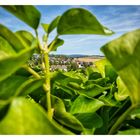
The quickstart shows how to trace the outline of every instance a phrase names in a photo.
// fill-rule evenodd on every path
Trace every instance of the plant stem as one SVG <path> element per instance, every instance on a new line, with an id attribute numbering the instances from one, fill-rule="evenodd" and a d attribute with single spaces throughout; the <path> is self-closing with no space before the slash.
<path id="1" fill-rule="evenodd" d="M 45 79 L 44 89 L 46 90 L 46 103 L 48 104 L 46 104 L 48 111 L 48 115 L 50 119 L 52 118 L 52 114 L 51 103 L 51 93 L 50 78 L 50 69 L 49 58 L 49 54 L 47 53 L 44 54 L 45 68 L 46 68 L 45 71 L 45 77 L 46 81 Z"/>
<path id="2" fill-rule="evenodd" d="M 41 78 L 39 74 L 31 68 L 28 66 L 23 66 L 24 70 L 25 69 L 33 75 L 36 79 L 40 79 Z"/>
<path id="3" fill-rule="evenodd" d="M 137 105 L 133 105 L 129 107 L 122 115 L 123 116 L 120 116 L 114 125 L 113 125 L 108 134 L 110 134 L 110 135 L 115 133 L 120 127 L 123 122 L 128 116 L 132 111 L 133 109 L 137 107 Z"/>
<path id="4" fill-rule="evenodd" d="M 52 114 L 51 103 L 51 93 L 50 78 L 50 71 L 49 56 L 49 52 L 47 46 L 47 41 L 46 43 L 43 49 L 43 47 L 42 47 L 39 41 L 38 33 L 36 29 L 35 31 L 38 42 L 40 52 L 42 64 L 42 66 L 45 76 L 45 84 L 44 82 L 43 87 L 46 93 L 46 104 L 48 111 L 48 115 L 49 119 L 52 119 L 53 113 Z"/>

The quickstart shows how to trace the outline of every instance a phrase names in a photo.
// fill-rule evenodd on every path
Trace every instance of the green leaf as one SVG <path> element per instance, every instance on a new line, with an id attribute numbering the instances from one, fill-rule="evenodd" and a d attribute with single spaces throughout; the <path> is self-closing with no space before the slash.
<path id="1" fill-rule="evenodd" d="M 115 92 L 114 97 L 115 95 L 116 100 L 121 101 L 125 100 L 129 95 L 129 92 L 123 82 L 120 77 L 117 77 L 117 82 L 116 80 L 117 84 L 118 92 Z"/>
<path id="2" fill-rule="evenodd" d="M 16 91 L 16 94 L 22 96 L 26 96 L 31 93 L 32 93 L 39 88 L 43 86 L 44 79 L 38 79 L 40 80 L 37 79 L 31 78 L 27 80 L 18 87 Z"/>
<path id="3" fill-rule="evenodd" d="M 118 135 L 140 135 L 140 129 L 128 129 L 130 130 L 120 131 L 119 130 Z"/>
<path id="4" fill-rule="evenodd" d="M 56 28 L 60 18 L 60 16 L 58 16 L 49 24 L 41 23 L 43 24 L 41 24 L 44 30 L 47 34 L 49 34 Z"/>
<path id="5" fill-rule="evenodd" d="M 16 94 L 15 93 L 15 92 L 17 88 L 18 87 L 27 80 L 27 78 L 20 76 L 13 75 L 8 78 L 0 82 L 0 90 L 1 88 L 0 93 L 0 100 L 4 100 L 8 99 Z"/>
<path id="6" fill-rule="evenodd" d="M 8 41 L 4 39 L 4 38 L 0 36 L 0 59 L 6 58 L 6 57 L 15 55 L 16 53 L 14 49 L 12 47 L 8 42 Z"/>
<path id="7" fill-rule="evenodd" d="M 4 9 L 11 13 L 24 22 L 30 26 L 35 29 L 37 29 L 40 21 L 41 15 L 39 11 L 33 6 L 29 5 L 23 5 L 25 6 L 21 5 L 23 6 L 16 5 L 18 6 L 10 5 L 11 6 L 5 5 L 7 6 L 2 6 Z"/>
<path id="8" fill-rule="evenodd" d="M 41 25 L 46 33 L 48 33 L 49 24 L 41 23 Z"/>
<path id="9" fill-rule="evenodd" d="M 121 103 L 115 100 L 113 95 L 111 94 L 107 94 L 109 95 L 103 95 L 99 97 L 99 100 L 103 102 L 105 102 L 103 103 L 107 106 L 116 107 L 120 107 Z"/>
<path id="10" fill-rule="evenodd" d="M 140 108 L 138 108 L 134 109 L 131 113 L 132 114 L 130 114 L 132 119 L 136 118 L 140 119 Z"/>
<path id="11" fill-rule="evenodd" d="M 10 56 L 6 58 L 0 60 L 0 69 L 1 67 L 0 72 L 0 81 L 4 80 L 5 79 L 11 75 L 12 73 L 16 72 L 19 68 L 25 64 L 30 57 L 32 53 L 33 49 L 37 46 L 32 46 L 31 48 L 24 50 L 17 54 L 13 56 Z"/>
<path id="12" fill-rule="evenodd" d="M 63 101 L 59 98 L 55 96 L 52 96 L 52 105 L 54 109 L 54 118 L 63 125 L 78 131 L 82 131 L 83 129 L 83 127 L 81 123 L 79 123 L 81 122 L 77 120 L 76 117 L 75 117 L 71 114 L 67 112 L 66 111 Z"/>
<path id="13" fill-rule="evenodd" d="M 80 89 L 77 91 L 80 95 L 84 95 L 90 97 L 94 97 L 101 94 L 102 93 L 107 90 L 111 88 L 111 86 L 110 85 L 105 87 L 103 87 L 97 84 L 90 84 L 88 85 L 87 85 L 83 88 L 85 89 Z"/>
<path id="14" fill-rule="evenodd" d="M 94 79 L 95 80 L 99 78 L 102 78 L 101 74 L 97 72 L 94 72 L 94 69 L 96 68 L 91 67 L 87 67 L 85 72 L 88 77 L 88 80 L 90 80 Z"/>
<path id="15" fill-rule="evenodd" d="M 114 40 L 108 43 L 101 48 L 102 52 L 103 51 L 107 58 L 111 63 L 118 73 L 123 82 L 129 91 L 129 95 L 133 104 L 139 104 L 140 100 L 140 94 L 139 96 L 140 90 L 139 86 L 140 84 L 140 62 L 140 40 L 140 29 L 137 29 L 137 30 L 127 33 L 117 39 Z"/>
<path id="16" fill-rule="evenodd" d="M 48 34 L 50 34 L 57 26 L 60 19 L 60 16 L 57 16 L 49 25 L 48 30 Z"/>
<path id="17" fill-rule="evenodd" d="M 101 127 L 103 124 L 102 118 L 96 113 L 81 113 L 76 115 L 75 115 L 77 119 L 81 122 L 86 129 L 90 129 L 97 128 Z"/>
<path id="18" fill-rule="evenodd" d="M 117 77 L 117 73 L 116 72 L 107 59 L 103 58 L 105 59 L 102 59 L 98 61 L 95 62 L 95 65 L 98 70 L 101 74 L 103 78 L 105 77 L 109 77 L 110 78 L 110 82 L 114 82 L 115 81 Z"/>
<path id="19" fill-rule="evenodd" d="M 58 24 L 57 29 L 58 34 L 62 35 L 71 34 L 94 34 L 109 35 L 113 34 L 113 32 L 107 28 L 100 24 L 100 23 L 93 14 L 86 10 L 81 8 L 72 8 L 65 12 L 61 17 Z"/>
<path id="20" fill-rule="evenodd" d="M 15 74 L 20 76 L 27 77 L 31 76 L 31 73 L 30 73 L 26 70 L 23 68 L 21 68 L 17 70 Z"/>
<path id="21" fill-rule="evenodd" d="M 25 47 L 20 41 L 15 34 L 6 27 L 4 25 L 0 24 L 0 36 L 4 38 L 4 39 L 8 41 L 8 42 L 12 47 L 15 52 L 18 52 L 25 48 Z"/>
<path id="22" fill-rule="evenodd" d="M 55 43 L 52 42 L 49 44 L 48 48 L 50 48 L 51 45 L 51 50 L 50 51 L 57 51 L 57 49 L 59 46 L 62 46 L 64 44 L 64 40 L 61 39 L 59 38 L 56 39 Z M 52 43 L 53 43 L 53 44 Z M 53 46 L 52 45 L 53 45 Z"/>
<path id="23" fill-rule="evenodd" d="M 15 98 L 12 102 L 8 111 L 6 115 L 0 122 L 0 134 L 33 134 L 50 134 L 48 135 L 57 134 L 74 134 L 72 133 L 58 124 L 53 120 L 50 120 L 46 114 L 45 110 L 40 106 L 31 100 L 29 100 L 22 98 Z"/>
<path id="24" fill-rule="evenodd" d="M 96 99 L 92 98 L 88 98 L 84 96 L 81 96 L 77 97 L 77 98 L 73 103 L 70 110 L 70 113 L 74 114 L 83 113 L 93 113 L 97 111 L 98 109 L 104 105 L 104 103 Z"/>
<path id="25" fill-rule="evenodd" d="M 24 45 L 25 46 L 29 46 L 30 47 L 32 43 L 35 38 L 30 32 L 22 30 L 15 32 L 16 35 L 19 39 Z"/>

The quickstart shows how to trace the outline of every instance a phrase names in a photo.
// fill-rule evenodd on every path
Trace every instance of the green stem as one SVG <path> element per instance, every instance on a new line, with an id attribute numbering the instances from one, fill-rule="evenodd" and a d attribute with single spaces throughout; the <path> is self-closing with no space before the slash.
<path id="1" fill-rule="evenodd" d="M 40 79 L 41 78 L 39 74 L 31 68 L 28 66 L 23 66 L 24 70 L 25 69 L 30 73 L 37 79 Z"/>
<path id="2" fill-rule="evenodd" d="M 120 127 L 123 122 L 128 116 L 132 111 L 133 109 L 137 107 L 137 105 L 133 105 L 129 107 L 118 119 L 114 125 L 113 125 L 108 134 L 110 134 L 110 135 L 115 133 Z"/>
<path id="3" fill-rule="evenodd" d="M 49 58 L 49 54 L 47 53 L 44 54 L 45 68 L 46 68 L 45 71 L 45 77 L 46 81 L 45 79 L 44 89 L 46 90 L 46 103 L 48 104 L 46 104 L 48 111 L 48 115 L 50 119 L 52 118 L 52 114 L 51 103 L 51 88 L 50 83 L 51 85 L 50 80 L 50 69 Z"/>
<path id="4" fill-rule="evenodd" d="M 53 113 L 52 114 L 51 101 L 51 93 L 50 78 L 50 72 L 49 57 L 49 52 L 47 46 L 47 41 L 45 45 L 46 45 L 44 48 L 42 47 L 39 41 L 38 33 L 36 29 L 35 31 L 38 42 L 40 52 L 42 59 L 41 57 L 42 62 L 42 66 L 45 76 L 45 83 L 43 85 L 44 89 L 46 93 L 46 104 L 48 111 L 48 116 L 51 120 L 52 119 Z"/>

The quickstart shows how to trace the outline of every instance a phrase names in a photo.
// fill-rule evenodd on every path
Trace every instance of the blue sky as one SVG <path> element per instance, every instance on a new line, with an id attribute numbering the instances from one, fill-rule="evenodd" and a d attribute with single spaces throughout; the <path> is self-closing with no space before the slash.
<path id="1" fill-rule="evenodd" d="M 57 52 L 55 53 L 60 54 L 76 54 L 97 55 L 102 55 L 102 52 L 100 52 L 100 47 L 111 40 L 116 38 L 129 31 L 134 30 L 138 28 L 140 28 L 140 6 L 95 6 L 89 5 L 91 6 L 70 6 L 72 5 L 66 6 L 53 6 L 47 6 L 43 5 L 45 6 L 36 6 L 39 11 L 40 11 L 42 15 L 41 22 L 44 23 L 50 23 L 56 16 L 60 15 L 65 11 L 73 7 L 80 7 L 85 8 L 91 11 L 97 18 L 101 23 L 115 32 L 115 34 L 111 36 L 91 35 L 71 35 L 61 36 L 59 37 L 65 40 L 65 41 L 64 45 L 58 48 Z M 19 20 L 1 8 L 0 9 L 0 23 L 3 24 L 8 27 L 13 31 L 21 30 L 21 29 L 30 31 L 30 32 L 34 33 L 33 29 L 29 27 L 24 23 Z M 39 28 L 39 33 L 40 39 L 44 32 L 43 31 L 40 25 Z M 56 31 L 53 31 L 50 36 L 50 41 L 55 37 Z"/>

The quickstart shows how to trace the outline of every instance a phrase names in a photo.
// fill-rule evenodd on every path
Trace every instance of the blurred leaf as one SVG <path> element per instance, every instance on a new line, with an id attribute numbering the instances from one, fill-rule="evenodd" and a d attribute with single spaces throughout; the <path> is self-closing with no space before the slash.
<path id="1" fill-rule="evenodd" d="M 93 113 L 97 111 L 98 109 L 104 105 L 104 103 L 96 99 L 90 98 L 88 98 L 84 96 L 81 96 L 77 97 L 77 98 L 73 103 L 70 110 L 70 113 L 74 114 L 83 113 Z"/>
<path id="2" fill-rule="evenodd" d="M 9 44 L 7 40 L 6 40 L 2 37 L 0 35 L 0 59 L 7 58 L 5 57 L 11 56 L 16 54 L 15 50 L 14 50 L 10 44 Z"/>
<path id="3" fill-rule="evenodd" d="M 0 60 L 0 69 L 1 67 L 0 72 L 0 81 L 4 80 L 5 79 L 10 76 L 10 75 L 18 70 L 21 66 L 25 64 L 30 57 L 32 53 L 31 53 L 36 46 L 32 46 L 31 48 L 25 50 L 20 52 L 20 53 L 13 56 L 11 56 L 7 58 Z"/>
<path id="4" fill-rule="evenodd" d="M 132 119 L 137 118 L 139 118 L 140 120 L 140 108 L 138 108 L 134 109 L 131 113 L 132 114 L 130 114 Z"/>
<path id="5" fill-rule="evenodd" d="M 48 33 L 49 24 L 41 23 L 42 26 L 45 32 Z"/>
<path id="6" fill-rule="evenodd" d="M 15 92 L 17 88 L 18 87 L 27 80 L 27 78 L 20 76 L 13 75 L 8 78 L 0 82 L 0 100 L 5 100 L 10 98 L 10 97 L 15 95 Z"/>
<path id="7" fill-rule="evenodd" d="M 22 30 L 15 32 L 16 35 L 23 44 L 25 44 L 25 46 L 29 46 L 30 47 L 32 43 L 35 38 L 31 33 L 23 30 Z"/>
<path id="8" fill-rule="evenodd" d="M 32 78 L 31 78 L 27 80 L 23 83 L 17 88 L 16 93 L 17 94 L 21 96 L 26 96 L 31 93 L 35 91 L 37 89 L 41 87 L 42 87 L 44 80 L 45 79 L 39 79 L 39 80 Z"/>
<path id="9" fill-rule="evenodd" d="M 58 34 L 62 35 L 71 34 L 94 34 L 109 35 L 113 34 L 113 32 L 99 23 L 99 22 L 93 14 L 86 10 L 81 8 L 73 8 L 68 10 L 61 16 L 61 17 L 58 24 L 57 29 Z"/>
<path id="10" fill-rule="evenodd" d="M 0 36 L 4 38 L 4 39 L 8 41 L 9 45 L 11 45 L 11 46 L 15 52 L 18 52 L 22 50 L 23 49 L 25 49 L 25 47 L 13 32 L 8 29 L 8 28 L 1 24 L 0 25 Z M 0 43 L 1 45 L 1 41 Z"/>
<path id="11" fill-rule="evenodd" d="M 140 129 L 128 129 L 130 130 L 120 131 L 119 130 L 118 135 L 140 135 Z"/>
<path id="12" fill-rule="evenodd" d="M 133 104 L 139 104 L 140 100 L 140 94 L 139 96 L 140 90 L 139 91 L 140 80 L 139 82 L 140 76 L 140 71 L 139 73 L 140 67 L 140 54 L 139 56 L 140 50 L 140 29 L 137 29 L 137 30 L 127 33 L 117 39 L 114 40 L 108 43 L 101 48 L 102 52 L 103 51 L 107 58 L 111 63 L 118 73 L 123 82 L 129 91 L 129 95 Z"/>
<path id="13" fill-rule="evenodd" d="M 30 101 L 23 98 L 15 98 L 12 102 L 6 116 L 3 119 L 0 123 L 0 134 L 33 134 L 50 134 L 48 135 L 55 134 L 74 134 L 69 131 L 56 123 L 54 120 L 50 120 L 46 114 L 45 110 L 39 106 L 39 105 L 34 102 L 30 100 Z"/>
<path id="14" fill-rule="evenodd" d="M 15 5 L 5 5 L 7 6 L 2 6 L 3 8 L 9 12 L 14 15 L 21 20 L 30 26 L 35 29 L 37 29 L 40 21 L 41 15 L 39 11 L 33 6 L 29 5 L 20 5 L 22 6 L 18 5 L 13 6 Z"/>

